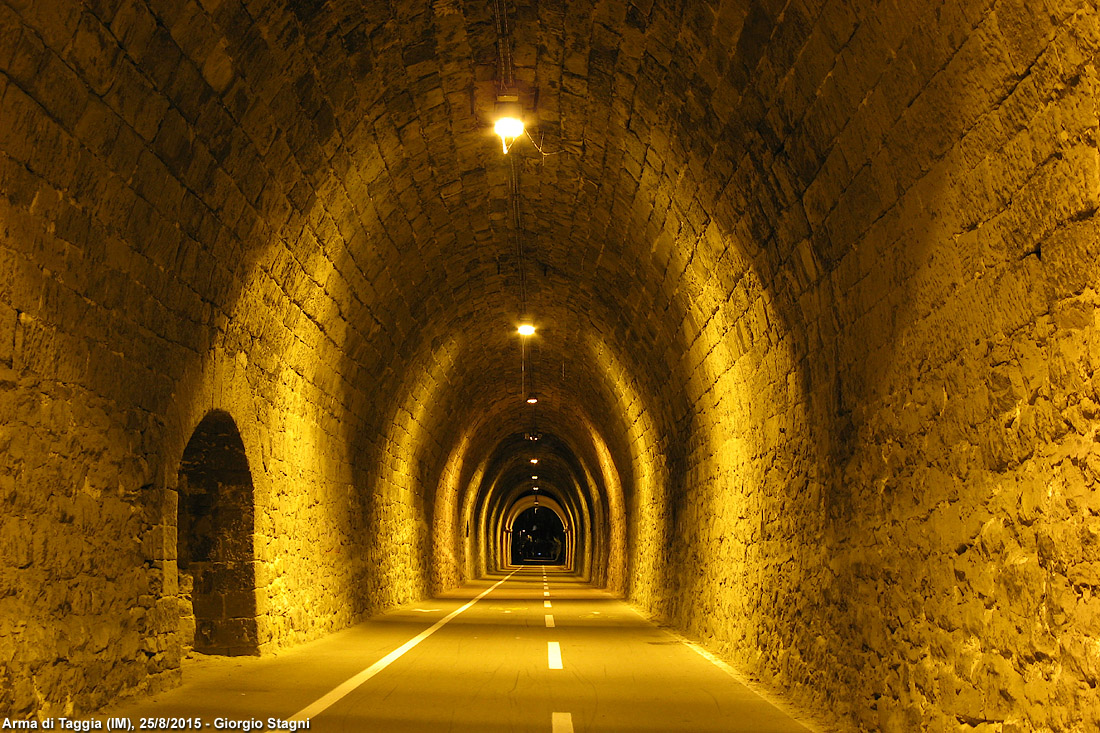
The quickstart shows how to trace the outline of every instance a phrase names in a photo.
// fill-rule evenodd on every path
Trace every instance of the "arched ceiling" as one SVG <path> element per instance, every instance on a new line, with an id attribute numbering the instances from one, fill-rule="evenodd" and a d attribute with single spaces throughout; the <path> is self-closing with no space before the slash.
<path id="1" fill-rule="evenodd" d="M 548 404 L 591 404 L 593 418 L 609 414 L 607 377 L 592 364 L 585 340 L 605 341 L 640 376 L 667 362 L 666 351 L 686 349 L 684 323 L 695 299 L 678 289 L 685 269 L 698 269 L 698 279 L 719 272 L 709 266 L 724 257 L 723 276 L 737 279 L 747 266 L 722 237 L 704 236 L 713 215 L 701 205 L 699 180 L 711 199 L 728 184 L 735 158 L 730 128 L 743 124 L 714 93 L 744 79 L 755 46 L 739 34 L 747 16 L 752 34 L 771 30 L 767 11 L 755 3 L 630 5 L 610 2 L 407 2 L 402 3 L 314 2 L 224 4 L 212 13 L 227 39 L 206 38 L 213 59 L 219 47 L 251 89 L 226 91 L 263 155 L 285 146 L 304 181 L 302 202 L 317 231 L 340 237 L 361 278 L 360 307 L 344 314 L 366 335 L 378 320 L 400 349 L 461 333 L 459 373 L 449 379 L 464 400 L 484 410 L 516 398 L 519 380 L 514 326 L 524 309 L 540 324 L 540 337 L 529 358 L 538 389 Z M 543 148 L 521 139 L 506 159 L 490 130 L 500 74 L 494 9 L 507 15 L 516 79 L 531 135 Z M 509 191 L 510 166 L 517 170 L 523 261 L 517 257 Z M 670 254 L 671 239 L 684 243 L 687 256 Z M 521 306 L 520 268 L 527 282 L 527 308 Z"/>
<path id="2" fill-rule="evenodd" d="M 771 174 L 780 118 L 767 120 L 752 75 L 781 11 L 793 50 L 807 31 L 798 9 L 759 2 L 625 4 L 617 1 L 441 0 L 366 4 L 349 0 L 224 2 L 196 8 L 167 10 L 162 22 L 223 105 L 180 104 L 179 113 L 198 133 L 191 152 L 203 149 L 231 175 L 264 224 L 245 241 L 260 243 L 228 258 L 240 260 L 244 292 L 259 271 L 283 288 L 313 324 L 312 336 L 342 362 L 332 373 L 312 348 L 298 370 L 314 383 L 340 382 L 382 410 L 366 411 L 360 430 L 370 440 L 400 413 L 421 427 L 409 445 L 434 444 L 425 462 L 442 462 L 467 435 L 463 466 L 483 465 L 508 435 L 536 428 L 559 437 L 594 471 L 606 449 L 626 479 L 638 436 L 672 454 L 684 448 L 672 435 L 693 419 L 692 377 L 731 323 L 765 299 L 769 309 L 785 307 L 767 292 L 788 282 L 768 275 L 785 256 L 765 249 L 775 213 L 767 202 L 783 202 L 791 185 Z M 505 155 L 492 131 L 495 105 L 510 73 L 530 132 Z M 522 383 L 518 322 L 528 316 L 540 329 L 527 343 Z M 536 410 L 523 402 L 530 384 L 541 398 Z M 168 157 L 173 147 L 168 125 L 160 146 Z M 243 129 L 249 142 L 218 133 Z M 167 70 L 158 84 L 172 88 Z"/>

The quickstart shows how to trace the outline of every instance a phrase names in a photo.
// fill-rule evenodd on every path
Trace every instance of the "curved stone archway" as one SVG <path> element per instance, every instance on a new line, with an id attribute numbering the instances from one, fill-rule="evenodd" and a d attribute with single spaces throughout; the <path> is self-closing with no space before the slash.
<path id="1" fill-rule="evenodd" d="M 545 510 L 553 514 L 562 528 L 564 541 L 560 563 L 564 570 L 571 571 L 575 569 L 575 556 L 577 544 L 577 523 L 571 512 L 546 492 L 523 495 L 514 501 L 504 514 L 498 530 L 499 542 L 499 561 L 502 568 L 513 564 L 515 540 L 514 527 L 518 518 L 525 512 L 537 508 Z"/>
<path id="2" fill-rule="evenodd" d="M 243 443 L 231 416 L 227 412 L 215 410 L 206 415 L 195 429 L 184 451 L 179 470 L 177 526 L 177 566 L 179 575 L 181 631 L 185 647 L 205 654 L 236 655 L 258 653 L 256 579 L 254 550 L 255 514 L 252 478 Z"/>

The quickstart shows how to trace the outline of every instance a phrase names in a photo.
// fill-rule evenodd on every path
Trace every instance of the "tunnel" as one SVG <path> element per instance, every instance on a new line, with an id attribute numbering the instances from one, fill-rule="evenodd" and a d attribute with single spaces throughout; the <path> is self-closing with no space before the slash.
<path id="1" fill-rule="evenodd" d="M 1070 732 L 1100 729 L 1100 149 L 1100 11 L 1088 0 L 0 0 L 0 719 L 22 723 L 88 718 L 169 695 L 191 695 L 178 713 L 199 720 L 312 720 L 312 730 L 754 730 L 739 712 L 676 728 L 740 694 L 780 730 Z M 243 701 L 270 669 L 333 652 L 330 665 L 252 707 L 198 710 L 197 680 Z M 354 686 L 358 703 L 346 729 L 311 701 Z M 531 686 L 496 691 L 492 659 Z M 369 631 L 373 652 L 338 651 Z M 497 729 L 479 705 L 513 718 Z M 596 651 L 612 636 L 633 651 Z"/>

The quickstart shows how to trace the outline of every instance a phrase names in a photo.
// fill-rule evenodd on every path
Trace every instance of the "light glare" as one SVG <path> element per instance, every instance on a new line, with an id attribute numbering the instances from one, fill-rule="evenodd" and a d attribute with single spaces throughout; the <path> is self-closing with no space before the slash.
<path id="1" fill-rule="evenodd" d="M 535 327 L 530 324 L 521 324 L 517 329 L 519 334 L 523 336 L 532 336 L 535 332 Z"/>
<path id="2" fill-rule="evenodd" d="M 515 117 L 505 116 L 497 120 L 494 126 L 495 133 L 501 138 L 504 153 L 507 154 L 509 148 L 508 141 L 513 140 L 523 134 L 524 130 L 524 123 L 519 119 Z"/>

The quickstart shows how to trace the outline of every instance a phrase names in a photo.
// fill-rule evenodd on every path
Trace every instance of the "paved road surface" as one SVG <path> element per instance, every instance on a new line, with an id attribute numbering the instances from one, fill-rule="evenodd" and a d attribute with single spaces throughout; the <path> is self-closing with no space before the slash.
<path id="1" fill-rule="evenodd" d="M 141 717 L 201 717 L 204 729 L 246 730 L 245 723 L 226 729 L 223 721 L 261 720 L 267 728 L 268 717 L 292 722 L 309 717 L 309 730 L 326 733 L 374 731 L 540 731 L 563 733 L 662 731 L 784 733 L 809 730 L 620 601 L 576 581 L 558 569 L 534 566 L 476 583 L 436 599 L 405 607 L 314 642 L 265 658 L 218 658 L 185 665 L 183 687 L 109 710 L 104 714 L 129 718 L 137 730 Z M 437 624 L 484 593 L 482 598 L 441 625 Z"/>

